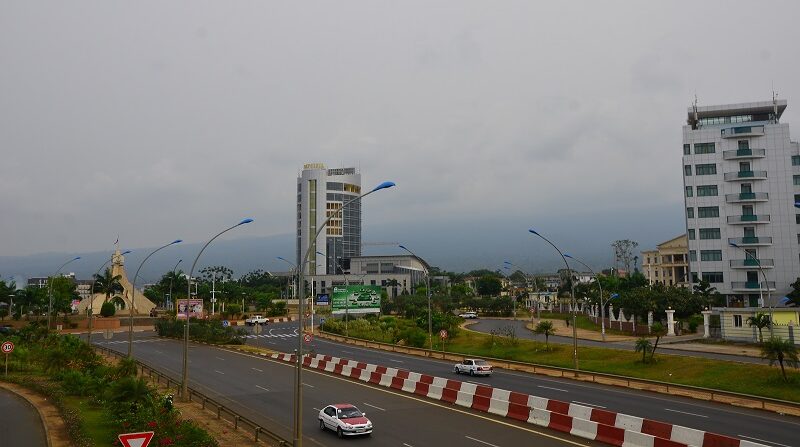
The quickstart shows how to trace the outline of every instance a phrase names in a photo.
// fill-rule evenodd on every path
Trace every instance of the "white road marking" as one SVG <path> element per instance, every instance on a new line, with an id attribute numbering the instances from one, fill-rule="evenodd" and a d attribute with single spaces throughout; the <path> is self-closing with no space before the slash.
<path id="1" fill-rule="evenodd" d="M 381 411 L 386 411 L 385 409 L 377 406 L 372 405 L 368 403 L 364 402 L 364 405 L 377 409 Z"/>
<path id="2" fill-rule="evenodd" d="M 577 404 L 594 407 L 597 408 L 605 409 L 607 407 L 594 404 L 577 401 L 573 400 L 572 402 Z"/>
<path id="3" fill-rule="evenodd" d="M 710 416 L 693 413 L 677 410 L 666 408 L 663 410 L 667 411 L 685 414 L 695 416 L 704 418 L 708 418 Z"/>
<path id="4" fill-rule="evenodd" d="M 217 373 L 225 375 L 224 374 L 226 373 L 216 370 L 214 371 Z"/>
<path id="5" fill-rule="evenodd" d="M 466 382 L 478 385 L 485 386 L 488 384 L 484 383 L 483 383 L 471 381 L 466 381 Z"/>
<path id="6" fill-rule="evenodd" d="M 348 351 L 342 350 L 341 352 L 348 354 L 353 354 L 353 352 L 352 351 Z M 408 444 L 403 444 L 406 445 Z"/>
<path id="7" fill-rule="evenodd" d="M 259 372 L 263 372 L 263 370 L 253 367 L 254 368 L 250 368 L 252 369 Z"/>
<path id="8" fill-rule="evenodd" d="M 467 438 L 474 441 L 487 445 L 494 447 L 498 447 L 497 445 L 489 443 L 489 442 L 484 441 L 468 436 L 464 436 Z"/>
<path id="9" fill-rule="evenodd" d="M 412 445 L 405 443 L 404 443 L 401 445 L 408 447 L 413 447 Z"/>
<path id="10" fill-rule="evenodd" d="M 783 447 L 790 447 L 790 446 L 783 444 L 778 443 L 773 441 L 769 441 L 744 435 L 739 435 L 739 437 L 744 438 L 750 439 L 755 441 L 768 443 L 771 444 Z"/>
<path id="11" fill-rule="evenodd" d="M 256 385 L 256 387 L 265 391 L 269 391 L 269 389 L 262 387 L 258 385 Z"/>
<path id="12" fill-rule="evenodd" d="M 551 387 L 540 385 L 537 386 L 540 388 L 541 388 L 553 390 L 564 392 L 568 392 L 570 391 L 558 388 Z"/>
<path id="13" fill-rule="evenodd" d="M 398 363 L 404 363 L 403 361 L 392 359 L 387 359 L 390 361 Z"/>
<path id="14" fill-rule="evenodd" d="M 220 360 L 225 361 L 225 359 L 220 357 L 215 357 Z"/>
<path id="15" fill-rule="evenodd" d="M 321 409 L 314 407 L 311 409 L 318 411 L 322 411 Z"/>
<path id="16" fill-rule="evenodd" d="M 307 383 L 303 383 L 303 385 L 309 387 L 313 388 L 316 386 L 308 384 Z"/>

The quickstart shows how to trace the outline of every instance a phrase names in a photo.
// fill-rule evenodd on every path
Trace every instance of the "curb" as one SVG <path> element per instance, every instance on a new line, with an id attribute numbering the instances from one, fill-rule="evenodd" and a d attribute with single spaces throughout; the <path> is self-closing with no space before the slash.
<path id="1" fill-rule="evenodd" d="M 576 436 L 616 446 L 637 447 L 767 447 L 765 445 L 713 433 L 609 411 L 476 384 L 411 372 L 403 370 L 318 354 L 314 356 L 303 356 L 303 366 L 324 371 L 381 386 L 465 407 L 478 411 L 533 424 Z M 296 363 L 296 355 L 279 353 L 268 355 L 264 353 L 262 356 L 289 363 Z"/>

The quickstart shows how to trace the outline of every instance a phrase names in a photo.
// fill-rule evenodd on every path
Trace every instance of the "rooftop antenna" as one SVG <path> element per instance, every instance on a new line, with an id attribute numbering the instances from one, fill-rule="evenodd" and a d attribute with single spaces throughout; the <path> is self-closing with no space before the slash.
<path id="1" fill-rule="evenodd" d="M 774 82 L 772 91 L 773 95 L 773 107 L 774 121 L 777 125 L 778 121 L 778 112 L 777 97 L 777 93 L 774 88 Z"/>
<path id="2" fill-rule="evenodd" d="M 693 119 L 694 117 L 693 129 L 697 129 L 699 126 L 699 120 L 697 107 L 698 101 L 697 97 L 696 92 L 695 92 L 693 104 Z"/>

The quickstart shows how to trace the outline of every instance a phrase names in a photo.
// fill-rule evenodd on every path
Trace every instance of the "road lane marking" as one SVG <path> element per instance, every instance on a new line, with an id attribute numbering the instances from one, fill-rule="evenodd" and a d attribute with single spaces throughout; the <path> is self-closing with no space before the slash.
<path id="1" fill-rule="evenodd" d="M 469 439 L 486 445 L 494 447 L 498 447 L 497 445 L 478 439 L 468 436 L 465 435 L 465 437 Z"/>
<path id="2" fill-rule="evenodd" d="M 220 360 L 225 361 L 225 359 L 220 357 L 215 357 Z"/>
<path id="3" fill-rule="evenodd" d="M 256 387 L 265 391 L 269 391 L 269 389 L 259 386 L 261 385 L 256 385 Z"/>
<path id="4" fill-rule="evenodd" d="M 385 409 L 374 405 L 372 405 L 368 403 L 364 402 L 364 405 L 377 409 L 381 411 L 386 411 Z"/>
<path id="5" fill-rule="evenodd" d="M 225 373 L 218 370 L 215 370 L 215 372 L 220 374 L 224 375 Z"/>
<path id="6" fill-rule="evenodd" d="M 559 391 L 564 392 L 568 392 L 570 391 L 558 388 L 550 387 L 541 385 L 537 385 L 537 387 L 547 389 Z"/>
<path id="7" fill-rule="evenodd" d="M 783 447 L 790 447 L 790 446 L 783 444 L 778 443 L 773 441 L 769 441 L 757 438 L 744 435 L 739 435 L 739 437 L 754 440 L 759 442 L 763 442 Z"/>
<path id="8" fill-rule="evenodd" d="M 685 414 L 695 416 L 704 418 L 708 418 L 710 416 L 693 413 L 677 410 L 666 408 L 663 409 L 666 411 L 667 411 Z"/>
<path id="9" fill-rule="evenodd" d="M 594 404 L 577 401 L 573 400 L 572 402 L 577 404 L 594 407 L 597 408 L 604 409 L 607 407 Z"/>
<path id="10" fill-rule="evenodd" d="M 306 384 L 308 383 L 303 383 L 303 385 L 308 387 L 315 388 L 315 386 L 314 385 Z"/>
<path id="11" fill-rule="evenodd" d="M 314 407 L 311 409 L 318 411 L 322 411 L 321 409 Z"/>
<path id="12" fill-rule="evenodd" d="M 391 359 L 387 359 L 390 361 L 398 363 L 404 363 L 403 361 L 399 360 Z"/>
<path id="13" fill-rule="evenodd" d="M 412 445 L 405 443 L 401 444 L 406 447 L 413 447 Z"/>
<path id="14" fill-rule="evenodd" d="M 471 381 L 466 381 L 466 382 L 474 384 L 483 386 L 487 386 L 488 385 L 487 383 L 483 383 Z"/>
<path id="15" fill-rule="evenodd" d="M 263 370 L 253 367 L 250 369 L 252 369 L 259 372 L 263 372 Z"/>
<path id="16" fill-rule="evenodd" d="M 341 352 L 348 354 L 353 354 L 353 352 L 351 351 L 341 350 Z M 406 445 L 408 444 L 403 444 Z"/>

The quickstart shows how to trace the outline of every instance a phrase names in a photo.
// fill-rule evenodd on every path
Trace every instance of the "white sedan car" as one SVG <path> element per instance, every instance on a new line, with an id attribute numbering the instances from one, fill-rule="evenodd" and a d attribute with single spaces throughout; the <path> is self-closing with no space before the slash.
<path id="1" fill-rule="evenodd" d="M 369 435 L 373 432 L 373 426 L 370 420 L 366 418 L 364 413 L 359 410 L 352 404 L 334 404 L 327 406 L 320 411 L 319 416 L 320 427 L 322 430 L 329 429 L 334 430 L 340 438 L 344 436 Z"/>

